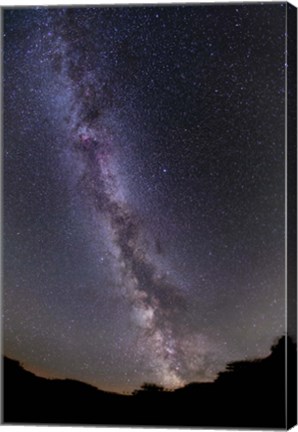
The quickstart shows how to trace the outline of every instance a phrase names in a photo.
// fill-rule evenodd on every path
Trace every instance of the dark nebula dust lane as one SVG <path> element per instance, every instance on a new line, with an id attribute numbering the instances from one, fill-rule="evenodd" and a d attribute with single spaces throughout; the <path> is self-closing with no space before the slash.
<path id="1" fill-rule="evenodd" d="M 31 370 L 44 376 L 72 377 L 104 389 L 130 391 L 148 381 L 173 389 L 193 381 L 212 381 L 228 361 L 266 355 L 275 339 L 284 333 L 284 101 L 285 86 L 284 35 L 285 3 L 244 5 L 49 8 L 5 9 L 4 14 L 4 257 L 4 345 L 7 355 L 20 360 Z"/>

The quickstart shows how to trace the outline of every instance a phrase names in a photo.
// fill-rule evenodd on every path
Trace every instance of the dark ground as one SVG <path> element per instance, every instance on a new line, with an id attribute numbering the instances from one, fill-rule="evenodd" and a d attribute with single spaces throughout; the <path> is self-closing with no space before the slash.
<path id="1" fill-rule="evenodd" d="M 221 373 L 214 383 L 194 383 L 170 392 L 152 384 L 145 384 L 131 396 L 105 392 L 83 383 L 70 380 L 50 380 L 38 377 L 23 369 L 18 362 L 5 357 L 3 363 L 3 396 L 4 400 L 2 422 L 7 423 L 23 424 L 32 423 L 36 424 L 123 425 L 206 427 L 281 428 L 290 427 L 296 424 L 296 347 L 288 338 L 288 413 L 286 422 L 285 336 L 272 347 L 272 353 L 266 358 L 260 360 L 236 362 L 227 365 L 226 371 Z"/>

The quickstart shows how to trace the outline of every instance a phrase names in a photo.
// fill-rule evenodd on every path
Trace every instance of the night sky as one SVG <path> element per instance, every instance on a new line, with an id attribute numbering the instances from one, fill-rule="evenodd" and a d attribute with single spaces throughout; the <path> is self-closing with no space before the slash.
<path id="1" fill-rule="evenodd" d="M 41 376 L 78 379 L 106 390 L 129 392 L 147 381 L 173 388 L 195 381 L 212 381 L 228 362 L 268 355 L 273 342 L 285 332 L 284 165 L 285 151 L 285 3 L 178 6 L 50 8 L 5 9 L 3 30 L 4 56 L 4 128 L 3 132 L 4 206 L 4 242 L 3 337 L 5 354 L 22 362 L 26 368 Z"/>

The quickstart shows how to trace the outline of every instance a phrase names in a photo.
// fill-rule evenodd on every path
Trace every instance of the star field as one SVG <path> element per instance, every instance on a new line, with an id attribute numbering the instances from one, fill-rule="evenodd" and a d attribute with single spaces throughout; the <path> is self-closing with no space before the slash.
<path id="1" fill-rule="evenodd" d="M 3 313 L 5 354 L 22 361 L 27 368 L 42 376 L 75 378 L 108 390 L 131 391 L 147 381 L 173 388 L 195 381 L 212 381 L 229 361 L 267 355 L 274 339 L 285 333 L 284 259 L 285 255 L 284 180 L 285 15 L 286 3 L 256 4 L 176 6 L 51 8 L 4 9 L 4 16 L 4 271 L 4 304 Z"/>

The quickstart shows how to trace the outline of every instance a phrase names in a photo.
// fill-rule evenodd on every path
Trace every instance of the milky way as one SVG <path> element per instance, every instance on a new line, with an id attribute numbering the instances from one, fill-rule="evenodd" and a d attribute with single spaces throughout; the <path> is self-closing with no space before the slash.
<path id="1" fill-rule="evenodd" d="M 264 5 L 86 8 L 41 8 L 6 10 L 4 14 L 4 64 L 5 274 L 4 341 L 7 354 L 22 361 L 31 370 L 45 376 L 71 377 L 92 383 L 100 388 L 129 391 L 148 381 L 172 388 L 197 380 L 212 380 L 228 361 L 267 354 L 272 343 L 284 330 L 284 32 L 285 4 Z"/>
<path id="2" fill-rule="evenodd" d="M 61 58 L 61 67 L 66 87 L 71 90 L 73 99 L 67 125 L 69 129 L 69 143 L 75 157 L 80 159 L 84 165 L 78 182 L 80 190 L 89 200 L 90 204 L 99 218 L 104 217 L 109 230 L 109 241 L 112 247 L 114 260 L 116 260 L 116 272 L 119 272 L 119 288 L 125 300 L 130 303 L 133 320 L 139 331 L 138 341 L 136 350 L 147 356 L 147 362 L 154 369 L 159 383 L 168 387 L 178 386 L 184 383 L 183 376 L 188 376 L 195 358 L 200 356 L 193 347 L 195 341 L 189 340 L 190 353 L 186 341 L 192 337 L 180 328 L 179 332 L 175 323 L 176 315 L 185 312 L 186 304 L 182 295 L 177 287 L 167 281 L 152 262 L 143 244 L 141 232 L 142 228 L 140 223 L 119 191 L 121 187 L 117 177 L 117 170 L 113 163 L 113 135 L 105 130 L 102 118 L 105 106 L 101 100 L 102 94 L 96 95 L 95 85 L 101 80 L 81 68 L 86 64 L 85 53 L 78 49 L 70 42 L 62 41 L 62 49 L 58 51 Z M 183 322 L 180 317 L 180 327 Z"/>

